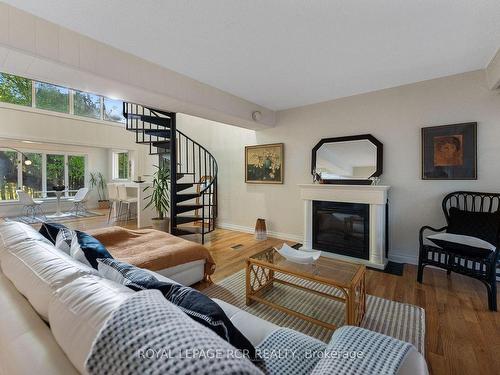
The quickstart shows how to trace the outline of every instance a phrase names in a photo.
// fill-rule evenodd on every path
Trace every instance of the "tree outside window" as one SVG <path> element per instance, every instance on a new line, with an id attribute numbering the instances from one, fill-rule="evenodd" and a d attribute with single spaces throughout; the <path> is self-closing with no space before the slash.
<path id="1" fill-rule="evenodd" d="M 18 165 L 17 152 L 13 151 L 0 151 L 0 201 L 8 200 L 12 200 L 17 199 L 16 188 L 17 190 L 18 174 Z"/>
<path id="2" fill-rule="evenodd" d="M 124 179 L 124 180 L 129 178 L 129 156 L 128 152 L 113 152 L 113 179 Z"/>
<path id="3" fill-rule="evenodd" d="M 103 98 L 103 114 L 104 120 L 115 122 L 125 123 L 126 121 L 123 115 L 123 101 L 107 98 Z"/>
<path id="4" fill-rule="evenodd" d="M 68 158 L 68 190 L 77 190 L 85 186 L 85 156 L 79 156 L 69 155 Z M 70 193 L 70 195 L 74 195 L 76 193 Z"/>
<path id="5" fill-rule="evenodd" d="M 64 155 L 55 155 L 47 154 L 47 172 L 46 185 L 48 191 L 53 190 L 54 187 L 64 185 L 64 180 L 65 180 L 64 176 L 65 172 L 64 159 Z M 55 197 L 55 193 L 47 193 L 47 197 Z"/>
<path id="6" fill-rule="evenodd" d="M 35 82 L 35 103 L 37 108 L 39 108 L 53 111 L 65 113 L 69 113 L 69 89 L 67 88 L 45 83 L 39 82 Z"/>
<path id="7" fill-rule="evenodd" d="M 80 116 L 88 117 L 98 119 L 100 119 L 101 115 L 101 101 L 99 96 L 92 94 L 79 91 L 74 91 L 74 114 Z"/>
<path id="8" fill-rule="evenodd" d="M 23 184 L 22 189 L 34 198 L 38 198 L 42 197 L 41 191 L 43 190 L 42 183 L 42 154 L 38 153 L 27 153 L 25 154 L 31 162 L 31 165 L 25 165 L 24 162 L 27 158 L 23 155 L 22 172 L 22 180 Z"/>
<path id="9" fill-rule="evenodd" d="M 0 73 L 0 101 L 2 102 L 26 106 L 32 106 L 32 81 L 28 79 L 4 73 Z"/>

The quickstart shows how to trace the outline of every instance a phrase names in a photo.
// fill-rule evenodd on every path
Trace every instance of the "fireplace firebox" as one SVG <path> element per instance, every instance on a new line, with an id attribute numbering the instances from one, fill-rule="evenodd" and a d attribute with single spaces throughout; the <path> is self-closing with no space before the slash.
<path id="1" fill-rule="evenodd" d="M 369 246 L 369 205 L 360 203 L 351 203 L 324 201 L 313 201 L 312 233 L 313 249 L 344 255 L 361 259 L 370 259 Z"/>

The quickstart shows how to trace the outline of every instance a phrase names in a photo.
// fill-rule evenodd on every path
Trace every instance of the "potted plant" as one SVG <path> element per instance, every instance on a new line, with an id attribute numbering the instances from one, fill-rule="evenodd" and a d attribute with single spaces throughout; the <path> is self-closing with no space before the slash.
<path id="1" fill-rule="evenodd" d="M 157 170 L 153 175 L 152 182 L 152 186 L 148 186 L 143 190 L 145 191 L 151 188 L 153 192 L 145 199 L 150 199 L 145 208 L 146 209 L 152 206 L 155 208 L 158 216 L 152 219 L 154 229 L 169 232 L 169 221 L 168 214 L 170 206 L 169 188 L 170 174 L 168 168 L 155 166 Z"/>
<path id="2" fill-rule="evenodd" d="M 90 172 L 90 178 L 89 182 L 91 189 L 96 188 L 98 196 L 98 208 L 103 209 L 109 209 L 109 201 L 106 197 L 106 184 L 105 179 L 101 172 Z"/>

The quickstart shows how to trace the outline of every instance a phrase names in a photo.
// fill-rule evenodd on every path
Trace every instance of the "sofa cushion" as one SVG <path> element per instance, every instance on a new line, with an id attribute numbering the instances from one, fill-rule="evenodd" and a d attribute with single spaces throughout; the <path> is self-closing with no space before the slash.
<path id="1" fill-rule="evenodd" d="M 134 294 L 132 290 L 116 283 L 97 276 L 90 275 L 81 277 L 67 284 L 54 293 L 49 304 L 49 321 L 52 332 L 56 340 L 73 364 L 80 372 L 85 373 L 85 362 L 90 352 L 93 343 L 103 325 L 121 303 Z"/>
<path id="2" fill-rule="evenodd" d="M 15 222 L 6 222 L 0 224 L 0 253 L 4 250 L 16 244 L 27 240 L 31 240 L 44 242 L 49 244 L 51 242 L 48 240 L 34 228 L 31 226 L 23 223 Z"/>
<path id="3" fill-rule="evenodd" d="M 53 293 L 59 288 L 79 277 L 90 274 L 98 274 L 95 270 L 76 261 L 50 244 L 39 241 L 26 241 L 15 245 L 6 250 L 0 259 L 1 263 L 1 267 L 6 277 L 10 279 L 20 293 L 24 295 L 30 302 L 33 307 L 40 315 L 43 319 L 47 320 L 48 316 L 48 307 L 49 301 Z"/>
<path id="4" fill-rule="evenodd" d="M 31 374 L 44 375 L 74 375 L 79 374 L 55 340 L 48 326 L 38 315 L 26 299 L 18 292 L 13 284 L 0 272 L 0 374 L 11 375 Z"/>
<path id="5" fill-rule="evenodd" d="M 180 308 L 167 301 L 159 290 L 141 290 L 123 302 L 106 322 L 93 346 L 85 367 L 89 374 L 122 374 L 126 375 L 143 374 L 176 374 L 180 375 L 203 374 L 238 375 L 262 374 L 262 372 L 232 346 L 210 330 L 189 318 Z"/>
<path id="6" fill-rule="evenodd" d="M 247 351 L 253 358 L 255 354 L 255 349 L 251 343 L 232 323 L 218 304 L 205 295 L 192 288 L 169 282 L 162 282 L 146 271 L 132 265 L 112 259 L 98 259 L 99 269 L 104 277 L 109 277 L 114 280 L 123 284 L 136 291 L 150 289 L 155 289 L 160 290 L 166 299 L 181 308 L 189 317 L 213 331 L 238 349 Z M 118 272 L 121 276 L 114 275 Z"/>
<path id="7" fill-rule="evenodd" d="M 96 269 L 98 265 L 96 260 L 99 258 L 113 258 L 102 243 L 98 240 L 92 236 L 84 232 L 79 231 L 75 230 L 72 238 L 70 250 L 70 255 L 75 259 Z"/>
<path id="8" fill-rule="evenodd" d="M 60 229 L 67 228 L 67 227 L 62 224 L 58 223 L 44 222 L 41 226 L 39 232 L 42 235 L 53 244 L 57 243 L 56 242 L 56 239 Z"/>

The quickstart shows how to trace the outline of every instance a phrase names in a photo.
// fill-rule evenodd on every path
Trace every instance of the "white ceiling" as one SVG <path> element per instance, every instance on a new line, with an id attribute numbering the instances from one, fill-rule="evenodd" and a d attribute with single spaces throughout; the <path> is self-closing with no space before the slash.
<path id="1" fill-rule="evenodd" d="M 463 72 L 484 68 L 500 46 L 500 0 L 163 0 L 3 0 L 9 4 L 213 86 L 274 110 L 278 110 Z"/>

